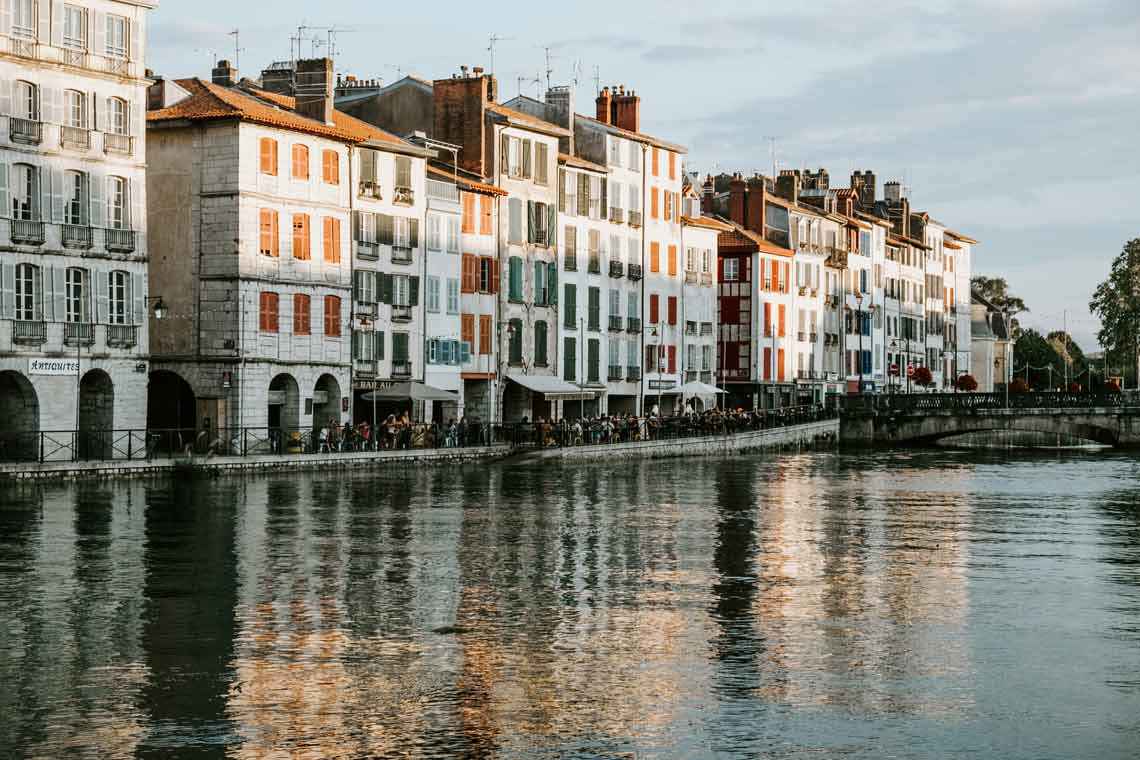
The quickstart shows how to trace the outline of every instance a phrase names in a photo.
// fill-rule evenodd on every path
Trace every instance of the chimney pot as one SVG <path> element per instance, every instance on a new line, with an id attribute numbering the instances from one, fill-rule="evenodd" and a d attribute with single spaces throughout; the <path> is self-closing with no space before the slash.
<path id="1" fill-rule="evenodd" d="M 329 57 L 296 61 L 296 102 L 295 109 L 297 113 L 325 124 L 331 124 L 333 117 L 334 92 L 333 87 L 334 83 L 333 62 Z"/>

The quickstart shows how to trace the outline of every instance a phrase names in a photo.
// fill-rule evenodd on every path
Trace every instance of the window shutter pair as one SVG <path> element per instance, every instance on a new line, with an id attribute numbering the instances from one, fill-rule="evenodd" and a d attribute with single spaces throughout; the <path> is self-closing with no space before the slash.
<path id="1" fill-rule="evenodd" d="M 588 216 L 589 212 L 590 190 L 590 180 L 589 176 L 583 173 L 578 173 L 578 184 L 577 205 L 576 214 L 579 216 Z"/>
<path id="2" fill-rule="evenodd" d="M 558 302 L 557 294 L 558 280 L 557 272 L 558 268 L 555 263 L 551 263 L 547 267 L 546 273 L 547 277 L 547 297 L 549 305 L 556 305 Z"/>
<path id="3" fill-rule="evenodd" d="M 523 221 L 522 200 L 518 198 L 511 198 L 508 203 L 509 209 L 509 235 L 508 242 L 518 244 L 524 243 L 522 229 Z"/>
<path id="4" fill-rule="evenodd" d="M 608 219 L 607 194 L 608 196 L 607 187 L 607 178 L 603 177 L 600 180 L 601 219 Z"/>
<path id="5" fill-rule="evenodd" d="M 509 296 L 511 300 L 522 301 L 522 259 L 516 256 L 509 259 Z"/>
<path id="6" fill-rule="evenodd" d="M 667 347 L 668 363 L 668 371 L 671 375 L 676 372 L 676 345 L 670 345 Z"/>
<path id="7" fill-rule="evenodd" d="M 377 227 L 376 233 L 378 243 L 390 246 L 393 245 L 394 231 L 393 217 L 386 214 L 377 214 L 375 218 Z"/>
<path id="8" fill-rule="evenodd" d="M 668 310 L 668 323 L 671 325 L 677 325 L 677 298 L 674 296 L 669 296 L 667 304 Z"/>
<path id="9" fill-rule="evenodd" d="M 409 306 L 415 306 L 419 305 L 419 299 L 418 301 L 420 277 L 416 276 L 409 277 Z"/>
<path id="10" fill-rule="evenodd" d="M 534 303 L 539 306 L 546 305 L 546 298 L 544 293 L 546 284 L 546 263 L 542 261 L 534 261 Z"/>
<path id="11" fill-rule="evenodd" d="M 532 141 L 524 138 L 521 142 L 521 170 L 520 177 L 528 179 L 532 177 Z"/>
<path id="12" fill-rule="evenodd" d="M 536 148 L 535 161 L 536 165 L 535 170 L 535 182 L 542 185 L 548 184 L 548 146 L 543 143 L 536 143 L 535 150 Z"/>
<path id="13" fill-rule="evenodd" d="M 531 243 L 535 243 L 537 230 L 536 204 L 534 201 L 527 201 L 527 242 Z"/>
<path id="14" fill-rule="evenodd" d="M 568 329 L 577 329 L 576 304 L 576 286 L 572 284 L 568 283 L 564 285 L 565 292 L 564 293 L 564 327 Z"/>
<path id="15" fill-rule="evenodd" d="M 574 382 L 576 373 L 576 350 L 575 339 L 571 337 L 564 337 L 564 344 L 563 358 L 564 368 L 564 380 L 568 382 Z"/>
<path id="16" fill-rule="evenodd" d="M 557 211 L 553 204 L 542 204 L 547 214 L 545 231 L 546 235 L 545 245 L 550 248 L 556 249 L 557 245 Z"/>

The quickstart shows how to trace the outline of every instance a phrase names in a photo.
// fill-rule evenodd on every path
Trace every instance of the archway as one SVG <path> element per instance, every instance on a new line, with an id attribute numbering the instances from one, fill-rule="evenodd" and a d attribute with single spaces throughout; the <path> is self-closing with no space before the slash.
<path id="1" fill-rule="evenodd" d="M 329 420 L 333 419 L 339 423 L 341 419 L 340 407 L 341 403 L 340 399 L 341 393 L 339 384 L 335 377 L 329 374 L 322 374 L 318 379 L 314 387 L 313 396 L 313 429 L 319 429 L 328 424 Z"/>
<path id="2" fill-rule="evenodd" d="M 37 459 L 39 450 L 39 408 L 37 395 L 30 381 L 20 373 L 15 371 L 0 371 L 0 461 L 25 461 Z"/>
<path id="3" fill-rule="evenodd" d="M 300 425 L 300 395 L 298 383 L 293 376 L 287 373 L 283 373 L 274 377 L 270 383 L 268 397 L 268 421 L 267 425 L 269 429 L 283 432 L 299 430 Z"/>
<path id="4" fill-rule="evenodd" d="M 83 375 L 80 382 L 79 394 L 77 455 L 81 459 L 109 459 L 112 455 L 114 416 L 114 389 L 112 380 L 106 372 L 100 369 L 92 369 Z"/>
<path id="5" fill-rule="evenodd" d="M 193 431 L 197 425 L 197 404 L 195 395 L 189 383 L 175 372 L 168 370 L 155 370 L 150 374 L 148 385 L 147 428 L 152 431 L 180 430 Z"/>

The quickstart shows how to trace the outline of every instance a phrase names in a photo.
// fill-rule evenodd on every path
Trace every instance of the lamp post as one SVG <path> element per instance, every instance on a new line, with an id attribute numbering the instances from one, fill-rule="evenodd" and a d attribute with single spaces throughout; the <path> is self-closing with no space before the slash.
<path id="1" fill-rule="evenodd" d="M 1004 359 L 1004 370 L 1005 380 L 1004 397 L 1005 407 L 1009 408 L 1010 361 L 1013 351 L 1012 337 L 1010 334 L 1010 312 L 1008 306 L 1002 309 L 1002 314 L 1006 337 L 1006 349 Z"/>
<path id="2" fill-rule="evenodd" d="M 859 292 L 856 297 L 857 305 L 857 328 L 859 332 L 858 376 L 859 382 L 858 391 L 860 395 L 863 393 L 863 371 L 864 367 L 863 356 L 863 313 L 862 309 L 863 293 Z"/>

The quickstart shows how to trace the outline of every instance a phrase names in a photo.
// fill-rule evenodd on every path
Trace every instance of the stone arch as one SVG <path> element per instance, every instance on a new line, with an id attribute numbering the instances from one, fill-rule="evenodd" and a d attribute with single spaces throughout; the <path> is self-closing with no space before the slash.
<path id="1" fill-rule="evenodd" d="M 267 425 L 270 429 L 286 432 L 299 430 L 300 424 L 300 395 L 299 386 L 295 378 L 290 373 L 282 373 L 275 376 L 270 382 L 268 398 L 268 421 Z"/>
<path id="2" fill-rule="evenodd" d="M 77 455 L 81 459 L 111 459 L 112 453 L 114 418 L 114 384 L 108 373 L 101 369 L 90 369 L 80 379 L 77 429 L 78 433 Z"/>
<path id="3" fill-rule="evenodd" d="M 195 394 L 189 383 L 179 373 L 169 370 L 155 370 L 149 374 L 148 389 L 147 424 L 148 430 L 182 430 L 193 431 L 197 425 L 197 402 Z"/>
<path id="4" fill-rule="evenodd" d="M 982 416 L 962 418 L 950 423 L 942 419 L 941 429 L 934 432 L 921 431 L 916 435 L 899 435 L 905 426 L 896 431 L 896 436 L 901 442 L 906 440 L 920 444 L 929 444 L 973 433 L 1036 433 L 1066 436 L 1104 445 L 1115 446 L 1119 441 L 1118 433 L 1110 428 L 1079 420 L 1059 418 L 1052 416 L 1031 415 L 1022 417 L 996 417 Z"/>
<path id="5" fill-rule="evenodd" d="M 39 451 L 40 420 L 38 398 L 32 383 L 19 371 L 0 371 L 0 461 L 20 461 L 37 460 Z"/>
<path id="6" fill-rule="evenodd" d="M 313 429 L 318 429 L 327 424 L 330 418 L 334 419 L 339 422 L 341 418 L 341 392 L 339 383 L 333 375 L 325 373 L 318 378 L 314 386 L 313 407 Z"/>

